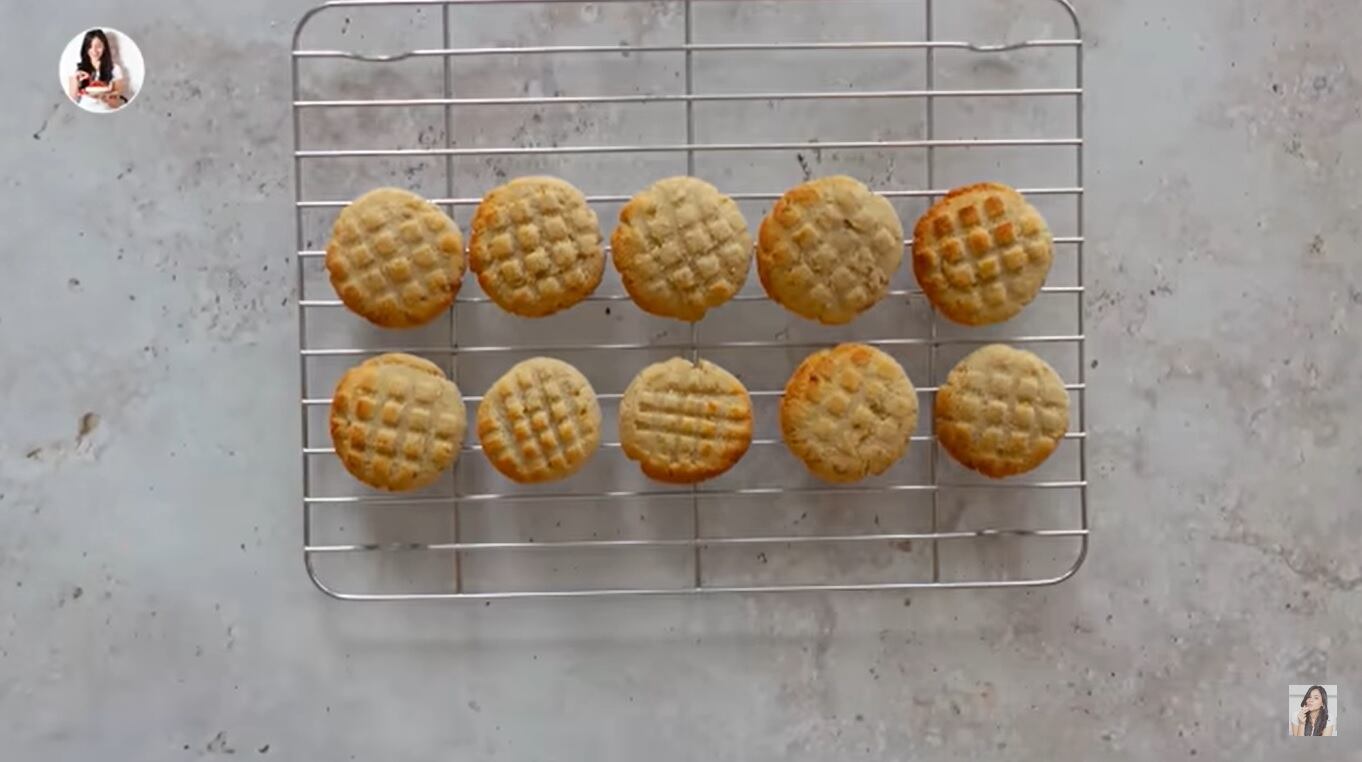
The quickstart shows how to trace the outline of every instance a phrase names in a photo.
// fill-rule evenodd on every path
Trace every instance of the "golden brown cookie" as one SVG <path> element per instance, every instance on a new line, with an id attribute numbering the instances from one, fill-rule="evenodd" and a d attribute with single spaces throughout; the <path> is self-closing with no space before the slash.
<path id="1" fill-rule="evenodd" d="M 483 398 L 477 413 L 477 430 L 486 456 L 499 471 L 510 479 L 523 483 L 542 482 L 564 478 L 577 471 L 596 450 L 600 442 L 601 414 L 595 392 L 586 378 L 575 367 L 556 359 L 537 357 L 519 363 L 494 383 Z"/>
<path id="2" fill-rule="evenodd" d="M 710 309 L 727 301 L 742 288 L 750 268 L 752 241 L 744 218 L 736 203 L 705 180 L 682 176 L 660 180 L 634 196 L 622 209 L 612 239 L 613 262 L 629 295 L 639 307 L 650 314 L 697 322 Z"/>
<path id="3" fill-rule="evenodd" d="M 335 221 L 331 238 L 327 245 L 325 262 L 333 287 L 347 307 L 377 325 L 391 329 L 422 325 L 438 316 L 454 302 L 466 267 L 462 238 L 456 224 L 437 207 L 414 193 L 395 188 L 381 188 L 368 192 L 344 208 Z"/>
<path id="4" fill-rule="evenodd" d="M 883 473 L 904 454 L 917 424 L 918 406 L 916 391 L 901 365 L 886 353 L 865 344 L 844 344 L 814 353 L 804 360 L 788 381 L 780 407 L 781 428 L 786 444 L 814 475 L 831 482 L 844 483 Z"/>
<path id="5" fill-rule="evenodd" d="M 486 294 L 505 310 L 526 317 L 543 317 L 573 305 L 590 295 L 600 283 L 605 265 L 597 218 L 580 191 L 565 181 L 550 177 L 518 178 L 489 192 L 477 207 L 470 231 L 470 264 Z"/>
<path id="6" fill-rule="evenodd" d="M 713 478 L 728 470 L 746 453 L 751 441 L 753 424 L 750 398 L 743 384 L 726 370 L 703 359 L 697 363 L 678 357 L 648 366 L 636 376 L 627 388 L 621 401 L 619 419 L 621 445 L 626 457 L 639 462 L 644 474 L 659 481 L 686 484 Z"/>
<path id="7" fill-rule="evenodd" d="M 891 279 L 903 256 L 903 232 L 901 222 L 891 204 L 855 179 L 842 175 L 812 180 L 787 191 L 761 223 L 757 252 L 758 274 L 770 297 L 798 315 L 827 324 L 846 324 L 879 301 L 887 293 Z"/>
<path id="8" fill-rule="evenodd" d="M 1069 398 L 1063 382 L 1055 370 L 1035 354 L 1000 344 L 980 348 L 964 358 L 953 368 L 935 397 L 935 434 L 944 449 L 963 465 L 993 478 L 999 478 L 1022 473 L 1037 467 L 1054 451 L 1068 428 Z"/>
<path id="9" fill-rule="evenodd" d="M 457 460 L 466 429 L 466 410 L 459 390 L 434 363 L 412 355 L 393 353 L 376 356 L 348 370 L 341 378 L 335 390 L 330 410 L 330 432 L 336 452 L 347 470 L 359 480 L 376 488 L 395 491 L 410 490 L 429 484 Z"/>
<path id="10" fill-rule="evenodd" d="M 1052 235 L 1043 217 L 1015 190 L 999 183 L 984 183 L 955 189 L 930 208 L 916 224 L 913 245 L 913 264 L 915 276 L 924 293 L 940 312 L 954 322 L 969 325 L 987 325 L 1011 319 L 1035 298 L 1044 284 L 1052 262 Z"/>

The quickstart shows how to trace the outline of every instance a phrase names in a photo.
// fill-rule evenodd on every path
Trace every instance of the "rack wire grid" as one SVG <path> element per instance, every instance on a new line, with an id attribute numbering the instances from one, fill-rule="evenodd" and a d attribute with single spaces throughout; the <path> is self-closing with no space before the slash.
<path id="1" fill-rule="evenodd" d="M 644 0 L 333 0 L 306 13 L 297 25 L 292 54 L 303 447 L 304 556 L 310 577 L 324 593 L 348 600 L 466 599 L 678 593 L 1028 587 L 1059 583 L 1077 572 L 1089 550 L 1084 402 L 1082 41 L 1076 12 L 1066 0 L 861 1 Z M 738 200 L 753 230 L 781 192 L 811 176 L 850 173 L 890 199 L 909 229 L 925 207 L 955 185 L 994 179 L 1019 187 L 1045 214 L 1056 234 L 1056 262 L 1043 292 L 1022 315 L 999 327 L 963 328 L 938 319 L 904 265 L 881 303 L 848 327 L 819 327 L 768 302 L 754 276 L 733 301 L 691 325 L 646 316 L 628 300 L 610 267 L 599 292 L 568 311 L 539 321 L 508 316 L 466 281 L 447 320 L 406 332 L 377 330 L 343 308 L 326 280 L 322 259 L 333 216 L 351 199 L 379 184 L 404 186 L 440 204 L 465 228 L 483 192 L 518 174 L 555 174 L 584 189 L 608 236 L 621 203 L 657 178 L 683 173 L 704 177 Z M 348 477 L 332 452 L 325 422 L 334 382 L 349 365 L 383 351 L 409 351 L 440 363 L 476 406 L 481 391 L 515 362 L 540 353 L 562 358 L 583 369 L 600 395 L 605 420 L 602 447 L 581 473 L 552 485 L 516 485 L 487 464 L 471 434 L 455 468 L 439 483 L 414 494 L 378 494 Z M 894 354 L 917 385 L 922 413 L 906 457 L 887 473 L 852 486 L 828 486 L 809 477 L 780 441 L 776 408 L 787 376 L 808 353 L 844 340 L 864 341 Z M 994 482 L 967 471 L 937 452 L 930 405 L 943 374 L 968 351 L 996 340 L 1035 350 L 1060 371 L 1072 398 L 1071 431 L 1045 465 L 1027 476 Z M 750 452 L 727 474 L 693 488 L 647 481 L 619 449 L 615 420 L 620 392 L 644 365 L 677 355 L 707 358 L 740 375 L 752 394 L 756 429 Z"/>

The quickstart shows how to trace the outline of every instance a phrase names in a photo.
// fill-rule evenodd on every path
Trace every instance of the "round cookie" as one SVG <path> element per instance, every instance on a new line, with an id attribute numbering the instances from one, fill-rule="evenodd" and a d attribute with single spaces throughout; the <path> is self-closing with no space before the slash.
<path id="1" fill-rule="evenodd" d="M 431 483 L 457 460 L 466 429 L 466 412 L 459 389 L 433 362 L 407 354 L 393 353 L 373 357 L 345 372 L 337 384 L 330 409 L 329 428 L 336 453 L 347 470 L 360 481 L 376 488 L 393 491 L 411 490 Z"/>
<path id="2" fill-rule="evenodd" d="M 916 391 L 901 365 L 886 353 L 865 344 L 844 344 L 814 353 L 804 360 L 788 381 L 780 407 L 781 430 L 786 444 L 813 474 L 829 482 L 844 483 L 883 473 L 904 454 L 917 424 L 918 406 Z"/>
<path id="3" fill-rule="evenodd" d="M 761 224 L 757 252 L 758 274 L 770 297 L 798 315 L 827 324 L 846 324 L 878 302 L 887 293 L 892 275 L 902 261 L 903 233 L 901 222 L 890 203 L 850 176 L 823 177 L 792 188 L 781 197 Z"/>
<path id="4" fill-rule="evenodd" d="M 1068 429 L 1069 399 L 1062 380 L 1054 369 L 1035 354 L 1000 344 L 980 348 L 962 359 L 950 372 L 936 395 L 934 412 L 936 437 L 946 451 L 962 465 L 994 478 L 1020 474 L 1035 468 L 1050 456 Z"/>
<path id="5" fill-rule="evenodd" d="M 611 238 L 613 261 L 627 292 L 639 307 L 650 314 L 696 322 L 710 309 L 727 301 L 741 289 L 750 269 L 752 241 L 744 218 L 736 203 L 705 180 L 682 176 L 660 180 L 634 196 L 620 211 L 619 222 Z"/>
<path id="6" fill-rule="evenodd" d="M 986 325 L 1004 321 L 1018 314 L 1040 291 L 1051 268 L 1053 237 L 1043 217 L 1014 189 L 998 183 L 983 183 L 955 189 L 931 207 L 918 221 L 914 233 L 912 256 L 915 278 L 932 304 L 951 321 L 967 325 Z"/>
<path id="7" fill-rule="evenodd" d="M 575 367 L 556 359 L 537 357 L 518 363 L 493 384 L 480 403 L 477 414 L 477 430 L 485 455 L 502 474 L 515 481 L 525 483 L 544 482 L 563 478 L 577 471 L 596 450 L 600 442 L 601 414 L 595 392 L 586 378 Z"/>
<path id="8" fill-rule="evenodd" d="M 423 325 L 441 314 L 454 302 L 466 267 L 462 238 L 456 224 L 436 206 L 417 195 L 398 188 L 381 188 L 368 192 L 344 208 L 336 219 L 324 260 L 334 289 L 348 308 L 375 324 L 387 328 L 402 328 Z"/>
<path id="9" fill-rule="evenodd" d="M 580 191 L 567 182 L 551 177 L 519 177 L 489 192 L 477 207 L 470 230 L 470 263 L 484 292 L 503 309 L 524 317 L 543 317 L 569 307 L 590 295 L 600 285 L 604 269 L 604 258 L 597 218 Z"/>
<path id="10" fill-rule="evenodd" d="M 622 449 L 627 457 L 638 462 L 645 475 L 659 481 L 682 484 L 694 483 L 718 476 L 733 466 L 747 451 L 751 443 L 753 424 L 751 403 L 746 389 L 739 380 L 723 368 L 702 359 L 697 363 L 678 357 L 648 366 L 633 379 L 622 397 L 619 414 L 619 426 Z"/>

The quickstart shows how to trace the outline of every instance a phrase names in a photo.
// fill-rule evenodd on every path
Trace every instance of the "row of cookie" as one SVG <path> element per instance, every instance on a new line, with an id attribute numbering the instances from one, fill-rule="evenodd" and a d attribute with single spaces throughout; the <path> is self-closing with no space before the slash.
<path id="1" fill-rule="evenodd" d="M 808 181 L 785 192 L 762 222 L 756 247 L 759 279 L 771 298 L 800 316 L 827 324 L 847 324 L 884 297 L 902 258 L 903 227 L 890 202 L 851 177 L 835 176 Z M 747 223 L 734 200 L 702 180 L 675 176 L 655 183 L 624 204 L 611 239 L 613 262 L 630 297 L 647 313 L 693 322 L 734 296 L 748 279 L 753 246 Z M 954 190 L 930 208 L 917 223 L 913 239 L 913 271 L 924 292 L 941 313 L 960 324 L 979 325 L 1001 322 L 1020 312 L 1039 293 L 1051 266 L 1053 238 L 1044 219 L 1016 190 L 988 182 Z M 485 293 L 504 310 L 526 317 L 544 317 L 574 305 L 594 292 L 603 277 L 604 259 L 597 217 L 578 188 L 553 177 L 525 177 L 491 190 L 476 208 L 467 259 Z M 325 260 L 332 284 L 347 307 L 380 326 L 396 328 L 425 324 L 451 306 L 466 270 L 463 243 L 458 226 L 432 203 L 401 189 L 383 188 L 367 193 L 345 208 L 335 221 Z"/>
<path id="2" fill-rule="evenodd" d="M 842 484 L 882 473 L 904 455 L 918 420 L 918 395 L 904 369 L 888 354 L 866 344 L 845 344 L 809 355 L 789 379 L 779 406 L 783 441 L 815 476 Z M 466 412 L 459 389 L 432 362 L 406 354 L 383 354 L 346 371 L 335 390 L 330 412 L 330 431 L 337 455 L 351 474 L 373 487 L 407 491 L 430 483 L 457 460 L 466 430 Z M 958 362 L 936 394 L 934 409 L 936 435 L 945 450 L 967 467 L 996 478 L 1031 471 L 1051 454 L 1068 428 L 1068 395 L 1057 373 L 1037 355 L 1003 345 L 989 345 Z M 696 483 L 722 474 L 744 456 L 752 440 L 753 418 L 749 393 L 736 377 L 713 363 L 676 358 L 645 367 L 624 391 L 619 410 L 620 445 L 649 478 L 672 483 Z M 485 455 L 502 474 L 518 482 L 549 482 L 577 472 L 599 446 L 602 418 L 596 395 L 587 379 L 573 366 L 552 358 L 535 358 L 519 363 L 493 384 L 478 405 L 476 430 Z"/>

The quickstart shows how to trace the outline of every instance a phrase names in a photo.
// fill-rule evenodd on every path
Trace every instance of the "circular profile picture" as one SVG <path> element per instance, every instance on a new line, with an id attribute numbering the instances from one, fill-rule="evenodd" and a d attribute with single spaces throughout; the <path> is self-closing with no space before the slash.
<path id="1" fill-rule="evenodd" d="M 62 54 L 59 65 L 59 75 L 62 88 L 70 100 L 85 111 L 96 113 L 110 113 L 122 109 L 136 97 L 143 83 L 145 67 L 141 51 L 135 42 L 125 34 L 109 27 L 98 27 L 85 30 L 71 39 Z"/>

